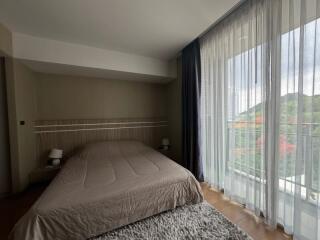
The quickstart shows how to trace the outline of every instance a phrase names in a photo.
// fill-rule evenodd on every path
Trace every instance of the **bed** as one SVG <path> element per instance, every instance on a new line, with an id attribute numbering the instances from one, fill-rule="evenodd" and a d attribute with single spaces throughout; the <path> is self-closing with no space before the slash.
<path id="1" fill-rule="evenodd" d="M 57 239 L 62 240 L 87 239 L 156 214 L 187 204 L 194 204 L 203 201 L 203 197 L 199 183 L 190 172 L 158 152 L 140 142 L 132 141 L 118 141 L 116 142 L 102 142 L 88 145 L 67 161 L 60 172 L 33 206 L 18 222 L 11 233 L 11 238 L 17 240 L 29 239 L 46 240 Z"/>

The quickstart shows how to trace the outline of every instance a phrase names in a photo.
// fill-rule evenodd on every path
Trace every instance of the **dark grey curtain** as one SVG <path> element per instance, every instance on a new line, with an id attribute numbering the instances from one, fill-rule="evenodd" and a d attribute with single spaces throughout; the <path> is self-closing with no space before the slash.
<path id="1" fill-rule="evenodd" d="M 185 47 L 182 52 L 182 112 L 183 124 L 182 128 L 183 136 L 182 140 L 183 162 L 184 166 L 192 172 L 199 181 L 203 181 L 203 169 L 200 157 L 200 121 L 199 117 L 200 103 L 201 75 L 200 54 L 200 48 L 199 39 L 197 39 Z"/>

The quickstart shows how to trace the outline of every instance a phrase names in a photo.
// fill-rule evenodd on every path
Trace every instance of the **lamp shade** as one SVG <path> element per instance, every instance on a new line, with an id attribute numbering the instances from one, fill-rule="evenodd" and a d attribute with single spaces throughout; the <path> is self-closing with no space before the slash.
<path id="1" fill-rule="evenodd" d="M 54 159 L 61 159 L 63 154 L 63 150 L 59 149 L 53 149 L 50 151 L 49 158 Z"/>
<path id="2" fill-rule="evenodd" d="M 162 145 L 165 146 L 169 146 L 170 144 L 170 142 L 168 138 L 163 138 L 162 141 Z"/>

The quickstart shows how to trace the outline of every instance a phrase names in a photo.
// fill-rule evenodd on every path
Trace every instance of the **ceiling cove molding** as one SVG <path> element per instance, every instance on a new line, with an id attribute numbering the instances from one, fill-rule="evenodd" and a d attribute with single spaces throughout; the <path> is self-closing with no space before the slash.
<path id="1" fill-rule="evenodd" d="M 13 56 L 17 59 L 48 63 L 70 65 L 80 67 L 123 72 L 147 75 L 164 78 L 172 79 L 176 78 L 175 61 L 167 61 L 116 51 L 98 48 L 77 44 L 36 37 L 19 33 L 13 33 Z"/>

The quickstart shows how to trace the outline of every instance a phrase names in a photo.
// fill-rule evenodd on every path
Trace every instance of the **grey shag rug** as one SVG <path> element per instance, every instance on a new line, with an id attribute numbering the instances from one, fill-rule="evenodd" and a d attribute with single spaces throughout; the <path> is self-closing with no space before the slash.
<path id="1" fill-rule="evenodd" d="M 94 240 L 123 240 L 125 239 L 132 240 L 136 239 L 151 240 L 161 239 L 166 240 L 203 239 L 218 240 L 252 240 L 249 236 L 234 224 L 227 219 L 219 212 L 207 203 L 205 202 L 199 204 L 183 206 L 170 211 L 165 212 L 123 227 L 94 238 Z"/>

